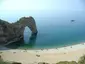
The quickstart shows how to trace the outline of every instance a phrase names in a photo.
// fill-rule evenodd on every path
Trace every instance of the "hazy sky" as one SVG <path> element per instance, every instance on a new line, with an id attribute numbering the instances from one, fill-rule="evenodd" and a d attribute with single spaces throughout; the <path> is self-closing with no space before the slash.
<path id="1" fill-rule="evenodd" d="M 1 1 L 0 4 L 0 10 L 4 10 L 13 11 L 26 10 L 32 10 L 30 11 L 37 10 L 79 10 L 83 9 L 83 3 L 81 3 L 85 0 L 0 0 Z"/>
<path id="2" fill-rule="evenodd" d="M 3 16 L 5 18 L 7 18 L 13 15 L 15 16 L 16 14 L 16 16 L 19 15 L 19 16 L 25 14 L 23 15 L 29 14 L 27 15 L 37 14 L 37 16 L 39 12 L 43 14 L 48 13 L 57 13 L 64 10 L 67 11 L 77 11 L 75 10 L 79 11 L 77 10 L 81 11 L 79 10 L 85 10 L 85 4 L 84 6 L 85 2 L 84 0 L 0 0 L 0 17 L 1 15 L 0 19 L 1 17 L 3 20 Z"/>

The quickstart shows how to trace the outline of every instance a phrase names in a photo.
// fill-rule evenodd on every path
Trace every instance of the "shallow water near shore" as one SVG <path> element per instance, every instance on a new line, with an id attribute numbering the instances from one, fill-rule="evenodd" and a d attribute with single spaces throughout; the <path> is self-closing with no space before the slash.
<path id="1" fill-rule="evenodd" d="M 37 36 L 32 39 L 30 39 L 31 35 L 31 32 L 28 27 L 25 28 L 24 35 L 24 40 L 22 41 L 18 41 L 20 42 L 13 43 L 6 47 L 9 47 L 7 48 L 20 49 L 37 49 L 52 48 L 56 48 L 64 46 L 72 45 L 81 43 L 85 42 L 85 17 L 84 19 L 85 15 L 85 11 L 69 11 L 71 12 L 66 13 L 68 12 L 65 13 L 65 12 L 59 14 L 59 17 L 56 13 L 54 16 L 42 17 L 38 17 L 34 16 L 34 17 L 36 21 L 38 32 Z M 73 22 L 71 21 L 74 20 Z"/>
<path id="2" fill-rule="evenodd" d="M 30 2 L 27 0 L 25 1 L 19 1 L 21 2 L 20 4 L 16 4 L 16 7 L 15 4 L 16 2 L 20 2 L 18 1 L 13 0 L 15 1 L 13 1 L 9 0 L 11 1 L 8 1 L 4 2 L 6 1 L 1 2 L 0 9 L 0 19 L 5 20 L 11 23 L 14 22 L 15 22 L 20 19 L 20 18 L 26 16 L 24 17 L 32 16 L 34 18 L 37 25 L 37 28 L 38 32 L 37 36 L 33 37 L 31 36 L 31 32 L 29 28 L 27 27 L 25 28 L 24 35 L 24 39 L 10 44 L 5 47 L 1 47 L 0 49 L 36 49 L 53 48 L 63 47 L 65 46 L 78 44 L 83 43 L 85 42 L 85 1 L 83 0 L 74 0 L 76 1 L 72 0 L 50 0 L 52 1 L 47 0 L 44 3 L 44 0 L 35 2 L 34 0 Z M 47 2 L 49 1 L 49 3 Z M 33 3 L 34 1 L 34 5 Z M 28 4 L 27 2 L 28 1 Z M 22 5 L 23 4 L 25 5 Z"/>

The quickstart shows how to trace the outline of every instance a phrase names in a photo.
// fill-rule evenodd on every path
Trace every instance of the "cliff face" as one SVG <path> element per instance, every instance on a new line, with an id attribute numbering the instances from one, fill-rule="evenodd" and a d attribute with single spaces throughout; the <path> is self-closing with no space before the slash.
<path id="1" fill-rule="evenodd" d="M 15 42 L 23 38 L 23 33 L 26 26 L 28 26 L 32 32 L 32 35 L 37 35 L 37 30 L 35 21 L 33 17 L 24 17 L 20 18 L 17 22 L 13 23 L 8 23 L 7 21 L 1 20 L 0 21 L 0 45 L 8 45 L 10 43 Z"/>

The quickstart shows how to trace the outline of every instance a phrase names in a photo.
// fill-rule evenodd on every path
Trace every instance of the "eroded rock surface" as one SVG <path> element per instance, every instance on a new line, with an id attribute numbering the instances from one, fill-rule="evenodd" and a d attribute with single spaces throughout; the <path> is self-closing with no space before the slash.
<path id="1" fill-rule="evenodd" d="M 30 16 L 31 17 L 24 17 L 20 18 L 17 22 L 13 23 L 9 23 L 6 21 L 0 19 L 0 45 L 6 45 L 10 43 L 15 42 L 21 39 L 21 37 L 22 39 L 24 35 L 23 35 L 25 27 L 28 26 L 31 31 L 32 31 L 32 35 L 37 35 L 37 31 L 38 33 L 36 25 L 34 18 Z"/>

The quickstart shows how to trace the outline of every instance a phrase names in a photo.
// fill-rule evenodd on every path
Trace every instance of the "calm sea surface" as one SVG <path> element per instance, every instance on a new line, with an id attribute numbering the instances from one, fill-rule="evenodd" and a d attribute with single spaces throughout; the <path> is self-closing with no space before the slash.
<path id="1" fill-rule="evenodd" d="M 9 45 L 6 47 L 11 48 L 17 49 L 15 48 L 28 49 L 39 49 L 44 48 L 42 49 L 47 48 L 56 48 L 60 47 L 65 46 L 76 44 L 82 43 L 85 42 L 85 11 L 75 11 L 65 12 L 65 11 L 61 13 L 52 14 L 51 16 L 51 13 L 49 17 L 49 15 L 47 16 L 43 15 L 45 16 L 32 16 L 35 18 L 37 26 L 38 32 L 37 36 L 32 39 L 30 39 L 31 35 L 31 32 L 28 27 L 25 28 L 24 35 L 24 41 L 20 41 Z M 73 22 L 70 20 L 74 20 Z M 12 18 L 11 20 L 13 20 Z"/>

